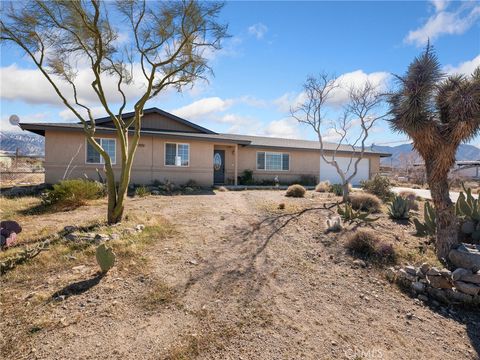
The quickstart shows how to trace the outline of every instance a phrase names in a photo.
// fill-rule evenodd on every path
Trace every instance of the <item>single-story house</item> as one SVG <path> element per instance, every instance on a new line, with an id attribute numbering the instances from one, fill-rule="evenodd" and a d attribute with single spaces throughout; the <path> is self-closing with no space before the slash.
<path id="1" fill-rule="evenodd" d="M 252 170 L 255 181 L 272 180 L 277 177 L 282 184 L 294 182 L 305 176 L 337 183 L 341 181 L 334 167 L 321 160 L 318 141 L 312 141 L 243 135 L 217 133 L 157 108 L 144 109 L 140 142 L 135 157 L 130 182 L 137 184 L 149 184 L 157 180 L 163 182 L 167 180 L 177 184 L 187 183 L 190 179 L 203 186 L 210 186 L 214 184 L 237 184 L 239 176 L 246 170 Z M 20 123 L 21 129 L 45 136 L 45 183 L 56 183 L 67 176 L 71 178 L 87 177 L 97 179 L 96 171 L 102 167 L 103 159 L 86 140 L 83 130 L 83 125 L 79 123 Z M 114 169 L 119 169 L 120 150 L 117 144 L 115 129 L 110 117 L 96 119 L 96 133 L 98 140 L 111 157 L 114 164 Z M 360 162 L 354 184 L 371 177 L 379 171 L 381 157 L 391 156 L 389 154 L 366 150 L 364 157 Z M 352 156 L 352 146 L 342 145 L 337 152 L 337 160 L 346 169 Z M 327 142 L 324 146 L 326 155 L 332 154 L 337 144 Z M 132 116 L 133 112 L 122 115 L 125 120 Z"/>

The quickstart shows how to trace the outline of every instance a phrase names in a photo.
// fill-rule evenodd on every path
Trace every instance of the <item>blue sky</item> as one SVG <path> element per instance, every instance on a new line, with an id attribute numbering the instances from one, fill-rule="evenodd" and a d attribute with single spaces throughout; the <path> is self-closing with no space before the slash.
<path id="1" fill-rule="evenodd" d="M 222 12 L 221 20 L 229 24 L 230 37 L 221 51 L 213 55 L 210 63 L 215 73 L 208 83 L 197 83 L 194 88 L 180 93 L 169 91 L 149 102 L 147 107 L 154 106 L 170 111 L 216 131 L 297 138 L 314 138 L 310 130 L 289 117 L 289 107 L 295 104 L 307 75 L 325 71 L 341 76 L 356 84 L 368 79 L 386 87 L 391 80 L 390 73 L 402 74 L 412 59 L 421 52 L 427 38 L 433 43 L 446 72 L 469 72 L 480 63 L 480 6 L 478 2 L 419 1 L 401 2 L 388 1 L 364 2 L 255 2 L 237 1 L 227 2 Z M 16 50 L 1 48 L 1 130 L 11 129 L 7 118 L 12 114 L 18 114 L 23 122 L 56 122 L 75 121 L 72 117 L 57 101 L 53 92 L 41 79 L 28 61 Z M 387 123 L 379 123 L 368 141 L 378 144 L 393 143 L 407 139 L 404 135 L 391 133 Z M 88 104 L 103 115 L 93 97 Z M 480 139 L 476 138 L 471 143 L 480 146 Z M 130 105 L 136 100 L 133 90 Z"/>

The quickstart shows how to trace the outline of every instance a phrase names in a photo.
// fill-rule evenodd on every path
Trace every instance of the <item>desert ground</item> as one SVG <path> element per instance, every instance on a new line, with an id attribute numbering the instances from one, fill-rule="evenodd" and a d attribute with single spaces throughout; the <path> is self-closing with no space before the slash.
<path id="1" fill-rule="evenodd" d="M 189 195 L 128 198 L 125 221 L 117 229 L 143 223 L 146 227 L 142 234 L 126 235 L 112 243 L 118 257 L 116 266 L 103 277 L 98 276 L 93 245 L 70 244 L 67 240 L 60 241 L 44 252 L 0 277 L 0 358 L 9 359 L 394 359 L 478 359 L 480 352 L 480 314 L 478 310 L 421 303 L 385 280 L 385 267 L 369 263 L 363 268 L 344 248 L 345 235 L 356 229 L 353 225 L 339 233 L 325 233 L 325 221 L 333 212 L 322 207 L 339 200 L 332 195 L 308 192 L 305 198 L 286 198 L 283 191 L 206 191 Z M 33 210 L 39 201 L 34 196 L 16 199 L 1 198 L 2 217 L 16 218 L 24 227 L 19 246 L 31 245 L 68 225 L 87 226 L 98 232 L 117 231 L 104 226 L 105 200 L 94 201 L 73 211 L 52 213 L 37 213 Z M 414 236 L 413 226 L 408 223 L 394 223 L 385 216 L 370 226 L 383 238 L 392 243 L 400 253 L 399 264 L 435 261 L 425 240 Z M 283 202 L 286 209 L 278 209 Z"/>

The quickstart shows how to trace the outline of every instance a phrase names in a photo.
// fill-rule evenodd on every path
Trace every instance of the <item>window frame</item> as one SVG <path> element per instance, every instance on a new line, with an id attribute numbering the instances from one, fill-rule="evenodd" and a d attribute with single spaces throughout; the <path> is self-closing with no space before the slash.
<path id="1" fill-rule="evenodd" d="M 178 167 L 176 168 L 185 167 L 190 167 L 190 143 L 183 143 L 169 142 L 165 142 L 164 145 L 164 166 L 169 167 Z M 186 165 L 174 165 L 176 164 L 171 165 L 166 163 L 166 159 L 167 155 L 166 150 L 167 144 L 175 144 L 175 157 L 178 156 L 178 146 L 181 145 L 186 145 L 188 150 L 187 153 L 188 159 L 188 164 Z"/>
<path id="2" fill-rule="evenodd" d="M 89 162 L 88 159 L 88 146 L 90 145 L 87 138 L 85 138 L 86 145 L 85 148 L 85 164 L 90 165 L 105 165 L 105 161 L 102 155 L 99 152 L 99 156 L 100 162 Z M 117 152 L 116 139 L 117 138 L 101 137 L 94 137 L 94 138 L 100 145 L 103 149 L 102 141 L 105 140 L 112 140 L 114 141 L 115 161 L 112 161 L 112 165 L 116 165 Z M 92 150 L 96 151 L 96 148 Z"/>
<path id="3" fill-rule="evenodd" d="M 288 152 L 284 152 L 264 151 L 257 151 L 256 154 L 256 169 L 257 171 L 278 172 L 288 172 L 290 171 L 291 159 L 291 154 Z M 281 155 L 281 169 L 267 169 L 267 154 Z M 261 153 L 265 154 L 264 155 L 264 168 L 262 169 L 258 167 L 258 154 L 260 154 Z M 288 164 L 288 169 L 283 169 L 283 156 L 287 154 L 289 159 Z"/>

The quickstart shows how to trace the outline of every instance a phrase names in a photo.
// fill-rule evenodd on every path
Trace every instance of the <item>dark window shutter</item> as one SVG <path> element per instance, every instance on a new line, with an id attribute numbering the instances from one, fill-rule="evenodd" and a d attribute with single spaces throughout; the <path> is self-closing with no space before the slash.
<path id="1" fill-rule="evenodd" d="M 266 169 L 265 168 L 265 152 L 258 152 L 257 155 L 257 169 L 262 170 Z"/>
<path id="2" fill-rule="evenodd" d="M 289 170 L 289 154 L 283 154 L 282 157 L 282 170 Z"/>

